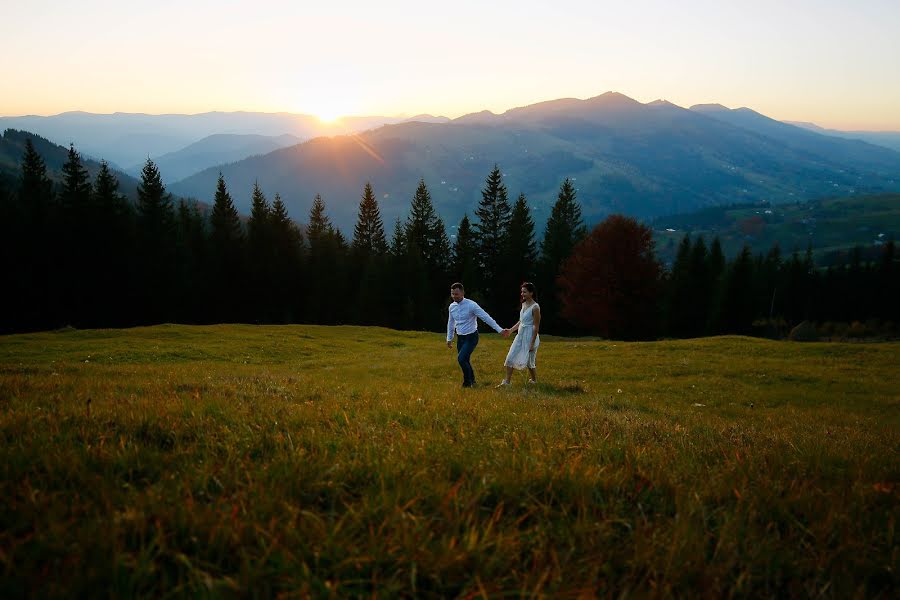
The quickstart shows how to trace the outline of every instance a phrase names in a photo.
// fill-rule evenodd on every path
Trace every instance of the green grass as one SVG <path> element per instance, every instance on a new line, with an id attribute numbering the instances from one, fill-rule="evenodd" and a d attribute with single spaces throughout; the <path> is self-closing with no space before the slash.
<path id="1" fill-rule="evenodd" d="M 439 335 L 352 327 L 161 326 L 128 330 L 76 331 L 0 337 L 0 595 L 5 596 L 373 596 L 597 596 L 888 597 L 897 592 L 900 422 L 899 344 L 800 344 L 736 337 L 648 343 L 546 338 L 538 355 L 540 385 L 528 389 L 521 374 L 512 389 L 495 390 L 508 341 L 485 334 L 473 360 L 483 387 L 462 391 L 455 356 Z"/>

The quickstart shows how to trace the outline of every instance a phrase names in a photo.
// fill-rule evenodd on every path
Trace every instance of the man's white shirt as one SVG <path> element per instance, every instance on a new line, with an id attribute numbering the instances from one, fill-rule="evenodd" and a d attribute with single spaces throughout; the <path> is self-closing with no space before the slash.
<path id="1" fill-rule="evenodd" d="M 496 323 L 494 319 L 475 302 L 466 298 L 459 302 L 453 302 L 448 306 L 447 342 L 452 341 L 454 334 L 454 330 L 459 335 L 466 335 L 471 334 L 477 331 L 477 322 L 476 318 L 480 318 L 484 322 L 499 333 L 502 332 L 502 328 Z"/>

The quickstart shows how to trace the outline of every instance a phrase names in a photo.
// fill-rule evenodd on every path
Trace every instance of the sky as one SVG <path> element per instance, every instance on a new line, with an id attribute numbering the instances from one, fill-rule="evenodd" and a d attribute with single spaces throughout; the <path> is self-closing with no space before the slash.
<path id="1" fill-rule="evenodd" d="M 514 107 L 564 97 L 587 98 L 614 90 L 646 103 L 661 98 L 685 107 L 700 103 L 719 103 L 732 108 L 746 106 L 776 119 L 813 122 L 828 129 L 900 131 L 900 3 L 896 0 L 669 0 L 435 1 L 424 0 L 230 1 L 152 0 L 0 0 L 0 116 L 48 115 L 75 110 L 91 112 L 195 113 L 215 111 L 297 112 L 329 119 L 343 115 L 414 115 L 425 113 L 454 117 L 487 109 L 498 113 Z"/>

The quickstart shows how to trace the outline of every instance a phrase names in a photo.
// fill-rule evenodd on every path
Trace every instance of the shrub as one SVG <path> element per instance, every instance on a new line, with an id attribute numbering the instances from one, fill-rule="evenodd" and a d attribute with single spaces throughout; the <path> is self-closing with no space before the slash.
<path id="1" fill-rule="evenodd" d="M 793 328 L 790 332 L 788 338 L 792 341 L 817 341 L 821 338 L 818 330 L 814 323 L 804 320 Z"/>

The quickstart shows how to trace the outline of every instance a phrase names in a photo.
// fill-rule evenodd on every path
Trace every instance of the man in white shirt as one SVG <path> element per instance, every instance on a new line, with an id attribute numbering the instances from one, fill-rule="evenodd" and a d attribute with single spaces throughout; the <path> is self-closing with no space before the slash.
<path id="1" fill-rule="evenodd" d="M 464 287 L 462 283 L 452 283 L 450 292 L 453 302 L 448 306 L 447 347 L 452 349 L 452 342 L 455 331 L 457 338 L 458 361 L 463 373 L 463 387 L 473 387 L 475 383 L 475 375 L 470 360 L 472 354 L 479 341 L 476 317 L 480 319 L 505 337 L 509 335 L 508 330 L 500 327 L 491 316 L 475 302 L 464 297 Z"/>

